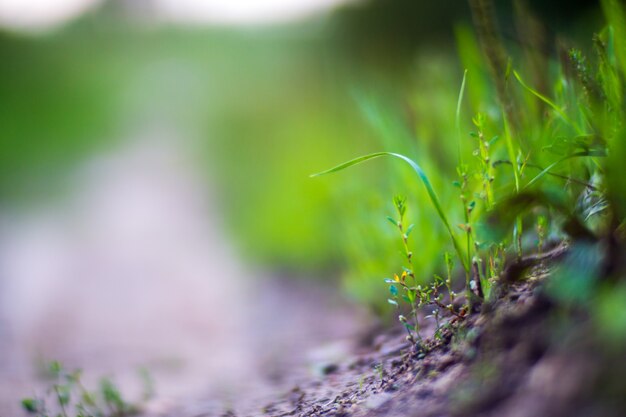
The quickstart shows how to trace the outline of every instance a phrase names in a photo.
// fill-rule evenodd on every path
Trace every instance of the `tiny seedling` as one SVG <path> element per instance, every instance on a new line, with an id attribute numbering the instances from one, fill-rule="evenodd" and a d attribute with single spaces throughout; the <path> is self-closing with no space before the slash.
<path id="1" fill-rule="evenodd" d="M 384 364 L 383 362 L 379 362 L 381 363 L 375 365 L 374 370 L 379 379 L 381 384 L 384 382 L 384 374 L 385 376 Z"/>
<path id="2" fill-rule="evenodd" d="M 37 417 L 126 417 L 138 414 L 141 408 L 141 404 L 128 402 L 113 381 L 107 378 L 101 379 L 98 390 L 92 391 L 88 390 L 84 385 L 81 378 L 82 374 L 80 370 L 69 372 L 57 361 L 52 361 L 47 365 L 45 374 L 51 379 L 51 384 L 44 395 L 21 399 L 21 406 L 28 413 Z M 147 370 L 143 369 L 140 372 L 144 381 L 144 402 L 154 396 L 154 387 L 152 379 Z"/>

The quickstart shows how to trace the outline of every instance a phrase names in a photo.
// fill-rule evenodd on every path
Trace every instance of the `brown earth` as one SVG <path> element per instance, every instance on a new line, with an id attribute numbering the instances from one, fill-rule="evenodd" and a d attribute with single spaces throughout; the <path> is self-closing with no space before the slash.
<path id="1" fill-rule="evenodd" d="M 318 378 L 302 379 L 271 400 L 258 400 L 253 408 L 241 409 L 236 406 L 223 410 L 197 410 L 189 414 L 183 409 L 171 410 L 171 416 L 312 416 L 393 417 L 418 416 L 422 417 L 467 416 L 501 417 L 620 416 L 626 415 L 626 383 L 622 380 L 625 367 L 622 351 L 608 351 L 590 327 L 591 321 L 579 311 L 565 311 L 546 295 L 543 286 L 547 276 L 546 270 L 536 269 L 532 277 L 512 285 L 498 301 L 482 307 L 482 312 L 461 321 L 456 320 L 440 339 L 428 341 L 426 350 L 420 353 L 410 346 L 399 329 L 362 341 L 345 360 L 327 363 Z"/>

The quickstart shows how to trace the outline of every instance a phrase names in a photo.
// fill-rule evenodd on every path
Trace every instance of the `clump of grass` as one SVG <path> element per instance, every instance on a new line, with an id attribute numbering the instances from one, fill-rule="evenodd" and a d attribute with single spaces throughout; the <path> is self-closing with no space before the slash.
<path id="1" fill-rule="evenodd" d="M 607 241 L 623 245 L 626 214 L 626 190 L 623 179 L 623 162 L 626 157 L 626 118 L 624 108 L 626 93 L 626 35 L 626 14 L 620 2 L 608 0 L 601 1 L 609 25 L 594 37 L 596 60 L 589 59 L 579 50 L 571 50 L 556 76 L 541 85 L 553 85 L 553 91 L 539 90 L 524 79 L 523 64 L 514 68 L 497 30 L 490 0 L 475 0 L 472 4 L 484 58 L 484 70 L 492 77 L 491 88 L 472 89 L 472 74 L 465 73 L 456 105 L 455 130 L 459 137 L 456 173 L 462 212 L 441 203 L 439 195 L 448 195 L 447 190 L 434 188 L 431 178 L 448 178 L 450 164 L 442 164 L 439 156 L 451 153 L 447 145 L 431 144 L 439 154 L 420 153 L 420 159 L 429 169 L 429 176 L 415 160 L 396 152 L 378 152 L 356 158 L 313 176 L 333 173 L 384 156 L 405 161 L 417 175 L 434 210 L 434 218 L 444 226 L 449 242 L 454 254 L 465 275 L 465 306 L 458 311 L 450 307 L 456 297 L 450 284 L 452 268 L 448 266 L 448 279 L 438 276 L 429 284 L 418 278 L 408 240 L 405 199 L 394 199 L 399 219 L 390 219 L 401 235 L 405 264 L 403 271 L 389 280 L 392 304 L 408 303 L 411 320 L 401 315 L 400 319 L 414 342 L 421 341 L 417 309 L 426 306 L 436 307 L 430 314 L 440 329 L 443 314 L 466 315 L 478 309 L 482 300 L 490 295 L 490 287 L 504 271 L 507 257 L 519 261 L 529 251 L 541 253 L 549 249 L 551 235 L 575 244 L 580 241 Z M 461 119 L 466 81 L 473 96 L 473 146 L 466 146 Z M 436 229 L 427 227 L 419 232 L 421 241 L 428 241 L 428 234 Z M 493 89 L 496 93 L 497 107 L 490 102 Z M 475 44 L 472 40 L 462 39 L 465 45 Z M 622 265 L 621 261 L 614 259 L 607 263 Z M 443 303 L 445 293 L 450 299 L 450 303 Z M 462 32 L 462 36 L 469 37 L 472 32 Z M 418 119 L 425 120 L 430 115 L 421 115 Z"/>
<path id="2" fill-rule="evenodd" d="M 130 402 L 125 399 L 117 385 L 110 379 L 102 377 L 97 390 L 88 390 L 82 382 L 82 374 L 81 370 L 67 371 L 59 361 L 52 361 L 46 367 L 46 375 L 50 380 L 50 385 L 44 395 L 25 398 L 21 400 L 22 408 L 28 413 L 37 417 L 129 417 L 140 413 L 142 404 Z M 147 370 L 142 367 L 140 374 L 144 387 L 143 401 L 149 400 L 154 394 L 154 387 L 152 379 Z"/>

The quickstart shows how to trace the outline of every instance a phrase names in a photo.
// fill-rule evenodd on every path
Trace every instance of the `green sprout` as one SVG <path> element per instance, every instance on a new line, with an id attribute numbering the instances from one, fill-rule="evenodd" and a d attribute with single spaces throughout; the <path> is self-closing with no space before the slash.
<path id="1" fill-rule="evenodd" d="M 88 391 L 81 381 L 82 372 L 78 370 L 71 372 L 67 371 L 59 361 L 51 361 L 46 368 L 46 374 L 52 379 L 51 386 L 47 391 L 48 395 L 25 398 L 21 400 L 22 409 L 31 415 L 38 417 L 127 417 L 136 415 L 140 412 L 141 404 L 131 403 L 125 400 L 121 392 L 112 380 L 105 378 L 101 379 L 99 389 L 95 391 Z M 54 398 L 53 404 L 49 406 L 46 397 Z M 144 396 L 144 401 L 149 397 Z"/>

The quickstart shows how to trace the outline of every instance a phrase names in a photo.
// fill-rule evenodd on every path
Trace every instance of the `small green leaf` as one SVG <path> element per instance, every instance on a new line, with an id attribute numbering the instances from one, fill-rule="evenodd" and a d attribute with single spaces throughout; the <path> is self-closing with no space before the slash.
<path id="1" fill-rule="evenodd" d="M 39 411 L 40 403 L 37 399 L 33 398 L 23 398 L 21 402 L 22 408 L 29 413 L 36 413 Z"/>
<path id="2" fill-rule="evenodd" d="M 408 237 L 413 229 L 415 225 L 414 224 L 410 224 L 412 225 L 409 225 L 406 231 L 405 235 Z"/>
<path id="3" fill-rule="evenodd" d="M 394 296 L 394 297 L 398 295 L 398 290 L 396 286 L 395 285 L 391 285 L 389 288 L 389 290 L 392 296 Z"/>
<path id="4" fill-rule="evenodd" d="M 105 378 L 100 381 L 100 388 L 101 394 L 105 402 L 110 406 L 114 407 L 118 411 L 122 411 L 126 409 L 126 404 L 122 397 L 120 392 L 111 380 Z"/>
<path id="5" fill-rule="evenodd" d="M 76 370 L 68 374 L 66 377 L 69 383 L 75 384 L 79 382 L 82 374 L 82 370 L 78 369 L 80 370 Z"/>
<path id="6" fill-rule="evenodd" d="M 387 216 L 386 219 L 392 224 L 397 227 L 398 226 L 398 222 L 391 217 L 389 216 Z"/>
<path id="7" fill-rule="evenodd" d="M 397 301 L 396 301 L 392 299 L 387 299 L 388 303 L 396 306 L 397 308 L 398 306 L 398 305 Z"/>
<path id="8" fill-rule="evenodd" d="M 59 404 L 64 406 L 65 405 L 69 404 L 71 395 L 71 390 L 69 386 L 67 385 L 55 385 L 55 389 L 57 393 L 57 396 Z"/>
<path id="9" fill-rule="evenodd" d="M 50 375 L 54 377 L 58 377 L 62 371 L 62 366 L 60 362 L 58 361 L 51 361 L 48 365 L 48 371 Z"/>
<path id="10" fill-rule="evenodd" d="M 82 393 L 81 398 L 82 402 L 87 405 L 91 407 L 95 407 L 96 403 L 95 395 L 92 393 L 86 391 Z"/>

